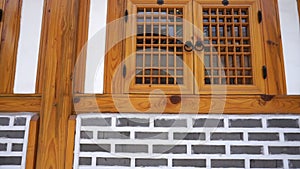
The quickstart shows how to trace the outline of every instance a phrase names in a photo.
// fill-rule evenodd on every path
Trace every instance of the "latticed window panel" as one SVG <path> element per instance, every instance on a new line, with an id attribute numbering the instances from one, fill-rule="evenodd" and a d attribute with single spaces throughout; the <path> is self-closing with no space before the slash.
<path id="1" fill-rule="evenodd" d="M 126 22 L 126 35 L 131 38 L 126 38 L 126 55 L 127 63 L 125 63 L 131 74 L 125 76 L 124 89 L 125 92 L 136 92 L 140 93 L 147 92 L 157 89 L 171 93 L 212 93 L 212 90 L 219 92 L 226 90 L 233 94 L 250 93 L 264 93 L 265 87 L 265 80 L 263 76 L 262 69 L 266 61 L 263 55 L 263 48 L 261 31 L 262 25 L 258 19 L 257 14 L 260 10 L 260 4 L 258 0 L 250 0 L 243 2 L 236 0 L 232 0 L 228 6 L 224 6 L 220 1 L 214 0 L 209 1 L 193 0 L 178 1 L 174 0 L 166 1 L 164 5 L 158 5 L 156 0 L 144 2 L 136 0 L 132 0 L 128 5 L 129 13 L 135 15 Z"/>
<path id="2" fill-rule="evenodd" d="M 184 83 L 183 50 L 183 8 L 158 8 L 160 7 L 152 8 L 140 7 L 137 8 L 136 27 L 137 31 L 136 42 L 136 73 L 135 84 L 147 84 L 174 85 L 179 85 Z"/>
<path id="3" fill-rule="evenodd" d="M 205 78 L 205 84 L 212 84 L 241 85 L 252 85 L 253 83 L 252 62 L 251 41 L 250 37 L 249 14 L 248 8 L 227 8 L 223 7 L 219 8 L 203 8 L 203 31 L 206 45 L 204 53 L 204 58 L 205 70 L 204 74 Z"/>

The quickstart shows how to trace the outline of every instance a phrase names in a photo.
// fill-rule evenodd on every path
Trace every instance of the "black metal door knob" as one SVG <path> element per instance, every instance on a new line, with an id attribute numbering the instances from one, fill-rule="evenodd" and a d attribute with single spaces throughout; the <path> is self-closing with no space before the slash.
<path id="1" fill-rule="evenodd" d="M 185 41 L 184 47 L 185 51 L 189 52 L 193 51 L 194 47 L 193 43 L 191 41 L 187 41 L 186 43 Z"/>
<path id="2" fill-rule="evenodd" d="M 202 41 L 198 40 L 195 44 L 194 49 L 195 47 L 195 50 L 200 52 L 204 50 L 204 45 Z"/>

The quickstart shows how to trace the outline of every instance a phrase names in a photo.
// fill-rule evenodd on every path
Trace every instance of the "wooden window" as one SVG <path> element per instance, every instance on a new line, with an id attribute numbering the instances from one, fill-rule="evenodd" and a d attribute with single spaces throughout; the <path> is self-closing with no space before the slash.
<path id="1" fill-rule="evenodd" d="M 231 0 L 229 6 L 225 6 L 218 0 L 204 1 L 198 0 L 166 1 L 164 5 L 157 5 L 156 1 L 152 3 L 135 0 L 130 0 L 126 6 L 129 10 L 129 14 L 133 15 L 126 24 L 126 31 L 128 39 L 126 41 L 126 69 L 128 69 L 125 82 L 125 92 L 132 93 L 143 93 L 158 89 L 162 90 L 168 93 L 221 93 L 225 91 L 234 94 L 265 93 L 265 81 L 263 77 L 262 69 L 265 63 L 262 46 L 261 25 L 259 22 L 258 13 L 260 11 L 259 0 L 249 0 L 245 1 Z"/>
<path id="2" fill-rule="evenodd" d="M 204 41 L 204 51 L 196 54 L 200 55 L 201 61 L 196 64 L 195 69 L 196 76 L 201 78 L 197 80 L 199 88 L 199 93 L 221 92 L 225 90 L 229 93 L 236 94 L 257 93 L 265 93 L 265 81 L 263 77 L 262 69 L 265 63 L 264 62 L 262 45 L 261 26 L 259 22 L 258 14 L 260 11 L 259 2 L 258 0 L 238 1 L 230 1 L 230 6 L 224 6 L 218 1 L 202 1 L 198 0 L 195 4 L 195 14 L 194 23 L 200 30 L 200 41 Z"/>
<path id="3" fill-rule="evenodd" d="M 185 24 L 184 20 L 191 20 L 192 13 L 187 13 L 188 10 L 192 10 L 192 7 L 189 1 L 170 1 L 162 7 L 158 4 L 152 5 L 140 3 L 137 1 L 132 1 L 133 3 L 129 3 L 133 10 L 131 12 L 137 17 L 131 17 L 127 25 L 127 34 L 132 35 L 126 42 L 126 59 L 128 60 L 126 64 L 130 72 L 136 72 L 132 75 L 127 76 L 129 82 L 129 86 L 125 88 L 125 92 L 148 92 L 155 89 L 160 89 L 168 92 L 169 93 L 192 93 L 193 89 L 192 74 L 193 70 L 192 53 L 184 51 L 184 42 L 187 37 L 191 37 L 192 33 Z"/>
<path id="4" fill-rule="evenodd" d="M 206 44 L 213 44 L 205 48 L 204 55 L 205 75 L 205 84 L 214 84 L 221 85 L 219 84 L 236 85 L 253 85 L 252 57 L 250 33 L 249 16 L 249 8 L 228 8 L 230 9 L 223 8 L 205 7 L 202 11 L 202 17 L 204 37 Z"/>

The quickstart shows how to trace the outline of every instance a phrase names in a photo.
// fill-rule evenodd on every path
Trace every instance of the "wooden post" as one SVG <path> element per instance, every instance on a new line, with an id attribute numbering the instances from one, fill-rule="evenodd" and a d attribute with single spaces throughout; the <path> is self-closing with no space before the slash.
<path id="1" fill-rule="evenodd" d="M 279 13 L 278 4 L 277 0 L 262 0 L 261 3 L 263 15 L 263 20 L 262 24 L 264 28 L 263 31 L 266 60 L 268 73 L 268 85 L 267 90 L 268 88 L 267 94 L 272 95 L 284 95 L 287 93 L 286 86 L 285 71 L 284 67 L 283 52 L 281 35 L 279 19 Z"/>
<path id="2" fill-rule="evenodd" d="M 68 122 L 68 132 L 67 143 L 66 156 L 65 169 L 72 169 L 73 165 L 74 153 L 75 134 L 76 126 L 76 115 L 71 115 Z"/>
<path id="3" fill-rule="evenodd" d="M 86 57 L 88 36 L 89 23 L 90 5 L 90 0 L 79 0 L 80 7 L 79 12 L 78 25 L 77 38 L 77 50 L 76 48 L 77 54 L 74 73 L 74 83 L 73 88 L 74 93 L 84 93 L 85 78 L 86 68 Z"/>
<path id="4" fill-rule="evenodd" d="M 34 115 L 36 116 L 33 116 L 30 122 L 29 132 L 28 143 L 27 149 L 26 164 L 26 169 L 36 169 L 35 164 L 37 152 L 37 141 L 39 122 L 39 115 Z"/>
<path id="5" fill-rule="evenodd" d="M 107 52 L 105 57 L 111 59 L 105 59 L 104 83 L 104 93 L 120 93 L 122 92 L 121 88 L 117 88 L 112 91 L 112 83 L 114 75 L 116 72 L 116 68 L 122 61 L 124 53 L 124 47 L 123 45 L 124 41 L 120 41 L 124 36 L 125 32 L 123 28 L 124 28 L 124 24 L 120 20 L 123 16 L 124 18 L 125 6 L 125 0 L 108 0 L 108 9 L 112 9 L 112 10 L 108 10 L 107 21 L 108 26 L 107 29 L 106 36 L 107 34 L 106 41 L 106 52 Z M 122 82 L 120 80 L 116 86 L 122 86 Z M 117 9 L 119 10 L 115 10 L 113 9 Z"/>
<path id="6" fill-rule="evenodd" d="M 72 111 L 72 74 L 76 52 L 76 39 L 78 11 L 78 0 L 69 0 L 65 1 L 59 0 L 46 0 L 46 12 L 44 17 L 48 20 L 45 27 L 47 27 L 46 38 L 46 42 L 42 48 L 45 49 L 45 55 L 42 56 L 45 60 L 43 75 L 44 78 L 43 83 L 43 93 L 41 107 L 40 117 L 41 122 L 39 135 L 37 164 L 36 168 L 41 169 L 63 169 L 65 166 L 67 142 L 68 119 Z"/>

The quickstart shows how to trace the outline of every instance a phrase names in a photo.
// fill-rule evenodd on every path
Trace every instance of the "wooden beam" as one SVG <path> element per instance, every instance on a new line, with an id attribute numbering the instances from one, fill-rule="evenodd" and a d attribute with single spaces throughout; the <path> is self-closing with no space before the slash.
<path id="1" fill-rule="evenodd" d="M 28 143 L 27 149 L 26 164 L 26 169 L 35 169 L 37 150 L 38 135 L 39 119 L 39 115 L 34 115 L 36 116 L 33 116 L 30 122 L 29 132 Z"/>
<path id="2" fill-rule="evenodd" d="M 4 13 L 3 18 L 2 33 L 0 49 L 0 78 L 1 76 L 0 85 L 0 93 L 13 93 L 14 82 L 16 65 L 16 61 L 18 44 L 20 29 L 20 20 L 21 12 L 22 0 L 10 0 L 8 1 L 6 0 L 5 3 Z"/>
<path id="3" fill-rule="evenodd" d="M 66 157 L 65 169 L 72 169 L 73 167 L 74 150 L 75 137 L 76 123 L 76 115 L 71 115 L 68 122 L 68 131 L 67 142 Z"/>
<path id="4" fill-rule="evenodd" d="M 218 96 L 207 96 L 203 95 L 199 96 L 193 95 L 171 96 L 162 96 L 134 95 L 100 95 L 98 96 L 75 96 L 74 101 L 75 106 L 74 110 L 76 114 L 93 112 L 114 113 L 120 112 L 143 113 L 195 113 L 203 114 L 212 113 L 239 114 L 256 114 L 260 113 L 265 114 L 273 113 L 290 114 L 300 114 L 300 96 L 273 96 L 246 95 Z"/>
<path id="5" fill-rule="evenodd" d="M 36 168 L 43 169 L 63 169 L 65 166 L 67 142 L 68 123 L 68 119 L 72 112 L 72 100 L 71 96 L 72 82 L 72 74 L 76 54 L 76 50 L 78 11 L 78 0 L 69 0 L 65 1 L 59 0 L 47 0 L 46 5 L 47 13 L 44 17 L 48 18 L 46 37 L 47 37 L 46 42 L 44 47 L 46 50 L 44 57 L 45 59 L 44 63 L 45 63 L 43 75 L 44 79 L 42 88 L 43 92 L 40 116 L 41 119 L 39 136 L 37 162 Z"/>
<path id="6" fill-rule="evenodd" d="M 1 94 L 0 97 L 0 112 L 37 112 L 37 114 L 40 110 L 41 102 L 41 95 L 19 95 L 5 94 L 7 95 Z"/>

